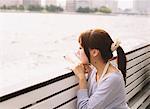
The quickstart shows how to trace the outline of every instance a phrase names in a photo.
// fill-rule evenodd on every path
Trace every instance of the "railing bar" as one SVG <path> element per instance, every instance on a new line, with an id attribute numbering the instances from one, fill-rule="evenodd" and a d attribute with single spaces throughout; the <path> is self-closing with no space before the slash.
<path id="1" fill-rule="evenodd" d="M 141 70 L 149 65 L 150 63 L 148 63 L 148 64 L 136 71 L 127 77 L 126 78 L 126 79 L 130 77 Z"/>
<path id="2" fill-rule="evenodd" d="M 132 66 L 127 69 L 128 70 L 136 66 L 145 61 L 149 59 L 150 57 L 147 58 L 136 64 Z"/>
<path id="3" fill-rule="evenodd" d="M 57 109 L 62 106 L 68 103 L 77 98 L 78 97 L 74 97 L 69 100 L 59 105 L 58 106 L 53 108 L 53 109 Z"/>
<path id="4" fill-rule="evenodd" d="M 130 54 L 137 51 L 141 49 L 146 48 L 150 46 L 150 44 L 144 46 L 131 51 L 127 52 L 126 55 Z"/>
<path id="5" fill-rule="evenodd" d="M 125 86 L 127 87 L 131 84 L 142 76 L 149 71 L 150 71 L 150 70 L 145 71 L 144 73 L 137 77 L 137 78 L 127 85 Z"/>
<path id="6" fill-rule="evenodd" d="M 143 102 L 143 103 L 147 101 L 145 100 L 148 100 L 150 97 L 149 95 Z M 139 109 L 140 107 L 141 105 L 142 107 L 142 103 L 138 108 Z"/>
<path id="7" fill-rule="evenodd" d="M 136 86 L 133 88 L 131 89 L 133 90 L 131 90 L 126 94 L 128 94 L 132 91 L 141 84 L 144 83 L 142 82 L 149 78 L 150 77 L 148 77 L 145 79 Z"/>
<path id="8" fill-rule="evenodd" d="M 0 102 L 6 101 L 7 100 L 11 98 L 14 98 L 15 97 L 23 94 L 34 90 L 37 89 L 39 89 L 40 88 L 48 85 L 54 83 L 63 79 L 65 79 L 74 75 L 74 74 L 75 73 L 71 72 L 69 73 L 68 73 L 64 75 L 62 75 L 53 79 L 40 83 L 29 87 L 15 92 L 11 93 L 7 95 L 5 95 L 1 97 L 0 98 Z"/>
<path id="9" fill-rule="evenodd" d="M 140 55 L 129 60 L 126 62 L 129 62 L 133 60 L 146 54 L 149 53 L 149 52 L 150 51 L 146 52 Z"/>
<path id="10" fill-rule="evenodd" d="M 21 109 L 25 109 L 34 105 L 48 99 L 59 94 L 68 90 L 78 85 L 78 83 L 76 84 L 71 86 L 67 88 L 53 94 L 44 98 L 39 100 L 32 104 L 30 104 L 21 108 Z"/>

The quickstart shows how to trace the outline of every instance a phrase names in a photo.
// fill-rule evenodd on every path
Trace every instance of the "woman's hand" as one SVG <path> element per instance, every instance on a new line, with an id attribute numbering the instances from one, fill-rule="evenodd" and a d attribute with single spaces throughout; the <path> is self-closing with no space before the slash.
<path id="1" fill-rule="evenodd" d="M 80 77 L 84 77 L 86 72 L 87 74 L 91 72 L 92 70 L 92 69 L 89 64 L 81 64 L 77 66 L 73 69 L 73 70 L 76 76 L 80 78 Z M 81 72 L 81 73 L 80 74 L 80 72 Z"/>
<path id="2" fill-rule="evenodd" d="M 73 71 L 75 74 L 79 79 L 79 88 L 82 89 L 87 89 L 87 83 L 85 75 L 85 70 L 86 72 L 85 68 L 85 65 L 84 64 L 80 64 L 76 66 L 73 70 Z"/>
<path id="3" fill-rule="evenodd" d="M 85 68 L 83 64 L 80 64 L 76 66 L 73 70 L 73 71 L 78 78 L 81 79 L 85 79 Z"/>
<path id="4" fill-rule="evenodd" d="M 89 74 L 92 70 L 91 66 L 88 64 L 84 64 L 85 73 Z"/>

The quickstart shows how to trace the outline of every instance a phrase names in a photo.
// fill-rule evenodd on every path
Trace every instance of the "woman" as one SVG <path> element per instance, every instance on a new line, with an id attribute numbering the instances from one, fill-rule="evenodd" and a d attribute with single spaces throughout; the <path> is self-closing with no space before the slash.
<path id="1" fill-rule="evenodd" d="M 106 31 L 99 29 L 95 29 L 97 30 L 91 30 L 84 32 L 79 36 L 79 40 L 80 48 L 78 52 L 78 54 L 82 62 L 82 64 L 76 66 L 73 70 L 75 74 L 79 79 L 79 89 L 77 93 L 77 108 L 80 109 L 127 109 L 129 108 L 126 102 L 125 97 L 125 82 L 126 74 L 126 59 L 125 54 L 123 50 L 119 44 L 119 42 L 114 42 Z M 118 64 L 118 68 L 114 67 L 109 61 L 113 58 L 113 56 L 112 52 L 116 50 L 117 51 L 118 59 L 117 58 Z M 95 67 L 93 68 L 91 72 L 89 68 L 89 64 L 90 64 Z M 88 73 L 88 82 L 85 75 L 85 74 L 86 73 Z"/>

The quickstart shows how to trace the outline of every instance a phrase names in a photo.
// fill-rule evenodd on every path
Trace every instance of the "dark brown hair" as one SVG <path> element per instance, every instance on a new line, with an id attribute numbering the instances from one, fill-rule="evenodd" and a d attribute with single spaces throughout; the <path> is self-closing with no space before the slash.
<path id="1" fill-rule="evenodd" d="M 94 30 L 89 30 L 85 32 L 81 33 L 81 35 L 79 37 L 79 42 L 83 48 L 87 57 L 88 57 L 89 63 L 90 61 L 90 56 L 89 49 L 98 49 L 100 51 L 102 58 L 103 59 L 105 63 L 112 59 L 113 58 L 113 54 L 111 50 L 111 46 L 113 42 L 114 43 L 109 34 L 105 31 L 101 29 L 96 29 Z M 124 52 L 122 48 L 119 46 L 117 49 L 117 55 L 118 55 L 117 57 L 118 69 L 121 70 L 122 73 L 124 78 L 125 84 L 126 82 L 126 57 Z"/>

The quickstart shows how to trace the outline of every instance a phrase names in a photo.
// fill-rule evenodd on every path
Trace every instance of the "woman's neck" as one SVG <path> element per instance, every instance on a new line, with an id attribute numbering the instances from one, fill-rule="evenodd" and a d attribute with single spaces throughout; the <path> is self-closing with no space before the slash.
<path id="1" fill-rule="evenodd" d="M 94 64 L 96 65 L 94 65 L 97 70 L 97 78 L 100 78 L 102 74 L 107 63 L 100 61 L 99 61 Z M 109 66 L 107 70 L 107 73 L 119 72 L 119 70 L 111 64 L 109 64 Z"/>
<path id="2" fill-rule="evenodd" d="M 97 71 L 97 75 L 101 76 L 106 65 L 107 64 L 101 61 L 97 61 L 94 66 L 96 67 Z"/>

